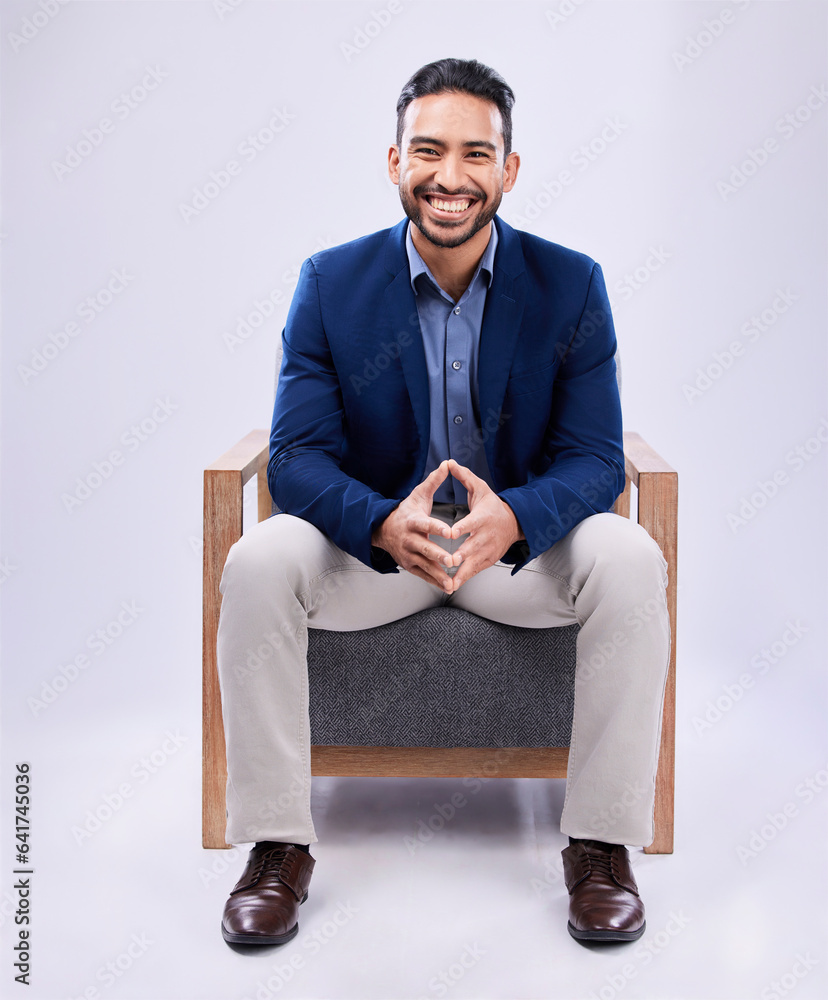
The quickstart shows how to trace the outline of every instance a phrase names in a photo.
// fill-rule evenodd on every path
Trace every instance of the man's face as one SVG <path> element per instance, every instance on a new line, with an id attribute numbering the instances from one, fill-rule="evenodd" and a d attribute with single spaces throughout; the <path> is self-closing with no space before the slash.
<path id="1" fill-rule="evenodd" d="M 519 166 L 519 157 L 513 152 L 504 160 L 501 114 L 493 103 L 464 93 L 444 93 L 416 99 L 407 107 L 401 144 L 389 149 L 389 177 L 398 185 L 402 205 L 409 219 L 433 245 L 453 248 L 464 243 L 491 221 L 500 205 L 503 193 L 512 190 Z"/>

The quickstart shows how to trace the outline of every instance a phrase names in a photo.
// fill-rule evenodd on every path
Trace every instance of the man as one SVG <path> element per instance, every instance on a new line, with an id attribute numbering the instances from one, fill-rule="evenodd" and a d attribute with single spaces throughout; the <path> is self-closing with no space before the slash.
<path id="1" fill-rule="evenodd" d="M 475 61 L 446 59 L 419 69 L 399 96 L 396 142 L 389 151 L 388 174 L 399 189 L 406 220 L 387 230 L 315 255 L 304 264 L 283 335 L 283 355 L 271 437 L 269 484 L 280 513 L 247 532 L 231 551 L 224 571 L 218 653 L 228 754 L 228 843 L 255 843 L 244 872 L 225 907 L 222 929 L 227 942 L 275 944 L 294 937 L 313 868 L 306 655 L 308 627 L 345 630 L 373 627 L 445 603 L 503 622 L 531 628 L 578 624 L 576 697 L 562 828 L 571 841 L 562 854 L 570 897 L 569 932 L 580 940 L 631 941 L 644 933 L 644 915 L 625 844 L 644 846 L 652 840 L 654 789 L 669 642 L 665 560 L 643 528 L 608 511 L 624 485 L 620 406 L 615 371 L 615 338 L 602 272 L 590 258 L 509 227 L 496 214 L 503 195 L 515 185 L 521 160 L 511 149 L 512 91 L 497 73 Z M 249 651 L 275 632 L 278 661 L 254 672 L 244 668 Z M 611 635 L 616 647 L 599 670 L 594 656 Z M 375 379 L 366 379 L 366 359 L 381 359 Z M 658 608 L 643 625 L 634 608 Z"/>

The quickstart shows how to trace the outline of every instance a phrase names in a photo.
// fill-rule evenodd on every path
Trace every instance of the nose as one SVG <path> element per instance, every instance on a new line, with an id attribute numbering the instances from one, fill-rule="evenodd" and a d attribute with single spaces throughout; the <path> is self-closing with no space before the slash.
<path id="1" fill-rule="evenodd" d="M 445 188 L 447 193 L 451 193 L 462 187 L 464 175 L 461 162 L 456 158 L 452 156 L 444 156 L 440 161 L 435 171 L 434 178 L 435 182 Z"/>

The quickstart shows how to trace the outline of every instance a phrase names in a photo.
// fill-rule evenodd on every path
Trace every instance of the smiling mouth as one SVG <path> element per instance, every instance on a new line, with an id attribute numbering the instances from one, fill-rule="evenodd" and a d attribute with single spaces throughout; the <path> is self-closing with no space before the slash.
<path id="1" fill-rule="evenodd" d="M 448 199 L 434 195 L 426 195 L 425 197 L 431 207 L 439 212 L 453 215 L 457 215 L 461 214 L 470 208 L 475 202 L 475 200 L 467 197 L 455 199 Z"/>

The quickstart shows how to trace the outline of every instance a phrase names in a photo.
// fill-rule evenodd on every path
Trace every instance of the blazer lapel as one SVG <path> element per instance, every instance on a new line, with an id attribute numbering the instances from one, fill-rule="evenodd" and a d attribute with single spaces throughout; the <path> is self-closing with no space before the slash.
<path id="1" fill-rule="evenodd" d="M 492 283 L 488 291 L 482 325 L 478 369 L 478 380 L 481 422 L 486 424 L 492 415 L 497 419 L 500 415 L 509 373 L 516 348 L 525 304 L 525 283 L 521 279 L 524 269 L 523 256 L 519 238 L 514 230 L 496 216 L 495 221 L 498 228 L 498 239 Z M 485 447 L 490 469 L 494 475 L 494 435 L 487 435 Z"/>
<path id="2" fill-rule="evenodd" d="M 430 434 L 430 417 L 429 384 L 424 350 L 415 297 L 410 283 L 410 275 L 405 245 L 406 219 L 391 229 L 386 246 L 385 266 L 393 277 L 385 291 L 385 310 L 389 319 L 388 336 L 401 345 L 400 359 L 419 435 L 423 459 L 427 453 Z"/>

